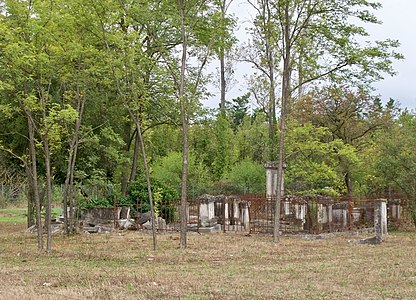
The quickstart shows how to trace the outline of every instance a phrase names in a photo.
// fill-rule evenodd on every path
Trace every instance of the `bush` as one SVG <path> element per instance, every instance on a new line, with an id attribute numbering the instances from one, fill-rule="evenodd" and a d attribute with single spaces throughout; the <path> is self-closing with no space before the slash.
<path id="1" fill-rule="evenodd" d="M 166 186 L 174 188 L 179 195 L 181 190 L 182 174 L 182 154 L 178 152 L 172 152 L 162 158 L 153 165 L 153 176 L 158 182 L 162 183 Z M 188 194 L 193 196 L 207 192 L 212 184 L 207 169 L 203 163 L 196 160 L 195 156 L 192 152 L 189 153 L 188 168 Z"/>
<path id="2" fill-rule="evenodd" d="M 163 184 L 157 180 L 153 179 L 151 181 L 153 200 L 155 212 L 155 215 L 163 218 L 168 222 L 173 220 L 176 209 L 176 203 L 178 202 L 179 196 L 175 190 Z M 146 212 L 150 210 L 149 198 L 146 181 L 142 178 L 130 183 L 127 196 L 121 200 L 120 205 L 126 205 L 131 207 L 134 214 L 137 209 L 141 212 Z"/>
<path id="3" fill-rule="evenodd" d="M 263 166 L 250 160 L 243 160 L 234 166 L 226 175 L 227 180 L 234 188 L 240 192 L 247 193 L 265 193 L 265 171 Z"/>
<path id="4" fill-rule="evenodd" d="M 83 200 L 79 201 L 78 206 L 80 210 L 86 210 L 96 208 L 110 208 L 114 207 L 114 195 L 109 195 L 108 197 L 104 198 L 96 198 L 85 200 Z"/>

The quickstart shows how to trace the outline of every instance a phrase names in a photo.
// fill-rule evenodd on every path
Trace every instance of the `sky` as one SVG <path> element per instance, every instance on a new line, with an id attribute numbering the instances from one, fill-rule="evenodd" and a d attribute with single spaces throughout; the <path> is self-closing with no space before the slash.
<path id="1" fill-rule="evenodd" d="M 400 102 L 402 107 L 406 107 L 412 109 L 416 109 L 416 36 L 415 32 L 416 28 L 416 19 L 415 15 L 416 7 L 416 0 L 378 0 L 384 6 L 375 13 L 384 24 L 368 28 L 369 33 L 376 39 L 384 39 L 388 38 L 400 40 L 401 45 L 398 51 L 406 57 L 403 61 L 397 61 L 393 63 L 394 68 L 398 74 L 394 77 L 386 76 L 384 80 L 375 84 L 377 91 L 385 101 L 392 98 Z"/>
<path id="2" fill-rule="evenodd" d="M 380 95 L 384 103 L 391 98 L 399 102 L 400 106 L 415 110 L 416 108 L 416 14 L 416 0 L 377 0 L 384 6 L 373 13 L 382 21 L 382 25 L 375 25 L 365 26 L 370 35 L 369 40 L 383 40 L 388 38 L 398 40 L 402 44 L 397 51 L 403 54 L 405 59 L 401 61 L 394 61 L 393 66 L 398 75 L 392 77 L 386 73 L 384 80 L 374 84 L 375 89 L 374 94 Z M 230 6 L 230 10 L 239 20 L 239 30 L 237 33 L 237 38 L 245 40 L 247 36 L 244 29 L 250 24 L 246 23 L 254 16 L 254 13 L 248 4 L 243 0 L 234 0 Z M 249 65 L 245 64 L 238 64 L 235 69 L 235 78 L 238 82 L 227 94 L 227 98 L 230 99 L 246 94 L 247 90 L 244 75 L 251 73 L 251 69 Z M 218 103 L 219 95 L 210 98 L 206 104 L 211 107 L 218 107 Z M 214 70 L 216 66 L 211 66 Z M 215 87 L 213 91 L 215 94 Z"/>

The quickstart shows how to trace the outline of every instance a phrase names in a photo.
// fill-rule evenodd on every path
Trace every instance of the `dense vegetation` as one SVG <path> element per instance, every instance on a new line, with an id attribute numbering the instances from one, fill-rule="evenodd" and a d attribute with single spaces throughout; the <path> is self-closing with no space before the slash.
<path id="1" fill-rule="evenodd" d="M 252 38 L 245 44 L 240 44 L 235 36 L 238 20 L 228 12 L 230 1 L 223 0 L 135 1 L 33 1 L 12 0 L 1 1 L 0 28 L 0 150 L 0 181 L 7 184 L 28 182 L 30 186 L 30 216 L 40 218 L 42 199 L 39 190 L 45 190 L 46 217 L 50 216 L 53 184 L 64 184 L 64 205 L 74 206 L 74 185 L 111 185 L 118 194 L 127 195 L 131 181 L 142 180 L 150 187 L 152 179 L 185 197 L 206 192 L 221 193 L 235 192 L 248 193 L 264 191 L 264 161 L 280 160 L 279 178 L 283 178 L 283 161 L 287 193 L 320 193 L 334 195 L 380 195 L 386 192 L 406 194 L 413 202 L 416 197 L 416 116 L 393 101 L 382 103 L 379 96 L 373 94 L 371 84 L 386 74 L 393 75 L 392 61 L 403 57 L 394 51 L 399 42 L 391 40 L 362 43 L 356 41 L 367 37 L 363 23 L 379 23 L 371 11 L 380 7 L 371 1 L 306 1 L 280 0 L 251 3 L 256 16 L 247 32 Z M 238 60 L 251 64 L 256 71 L 249 76 L 245 91 L 239 98 L 227 99 L 227 92 L 232 85 L 233 64 Z M 207 109 L 201 103 L 210 97 L 213 82 L 219 82 L 219 109 Z M 219 63 L 219 75 L 209 74 L 207 66 Z"/>

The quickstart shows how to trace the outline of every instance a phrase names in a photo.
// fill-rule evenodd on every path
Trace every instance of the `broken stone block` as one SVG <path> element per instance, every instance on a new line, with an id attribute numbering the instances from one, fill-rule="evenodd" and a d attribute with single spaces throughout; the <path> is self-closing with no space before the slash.
<path id="1" fill-rule="evenodd" d="M 82 211 L 81 216 L 81 220 L 85 221 L 83 222 L 85 223 L 100 224 L 110 223 L 114 222 L 114 218 L 119 219 L 121 208 L 117 208 L 115 212 L 113 208 L 94 208 L 92 209 Z"/>
<path id="2" fill-rule="evenodd" d="M 155 228 L 158 230 L 162 230 L 166 229 L 166 222 L 163 218 L 159 217 L 158 216 L 155 220 Z M 146 229 L 151 230 L 152 228 L 151 220 L 148 221 L 141 226 Z"/>
<path id="3" fill-rule="evenodd" d="M 135 219 L 120 219 L 122 220 L 118 220 L 118 227 L 121 229 L 134 229 L 136 228 L 136 224 L 134 220 Z"/>
<path id="4" fill-rule="evenodd" d="M 139 213 L 139 215 L 137 219 L 137 224 L 142 225 L 151 220 L 151 212 L 150 211 L 143 213 Z"/>
<path id="5" fill-rule="evenodd" d="M 89 226 L 85 226 L 84 228 L 83 226 L 83 230 L 84 232 L 93 233 L 98 233 L 99 227 L 97 226 L 92 226 L 94 227 Z"/>
<path id="6" fill-rule="evenodd" d="M 356 240 L 351 240 L 348 242 L 355 244 L 360 244 L 375 245 L 380 244 L 382 241 L 379 237 L 375 236 L 373 237 L 364 239 Z"/>
<path id="7" fill-rule="evenodd" d="M 98 227 L 98 233 L 108 233 L 112 231 L 113 229 L 112 227 L 104 226 L 95 226 Z"/>
<path id="8" fill-rule="evenodd" d="M 157 221 L 157 226 L 158 230 L 166 230 L 167 227 L 166 222 L 163 218 L 159 217 L 155 220 Z"/>

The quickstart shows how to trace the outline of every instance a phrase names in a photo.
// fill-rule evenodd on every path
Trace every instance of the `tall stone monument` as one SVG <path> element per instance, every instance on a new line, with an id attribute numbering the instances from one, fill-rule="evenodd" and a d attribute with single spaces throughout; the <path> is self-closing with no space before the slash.
<path id="1" fill-rule="evenodd" d="M 278 163 L 274 161 L 270 161 L 265 163 L 264 166 L 266 170 L 266 197 L 269 198 L 275 197 L 277 194 L 277 175 Z"/>
<path id="2" fill-rule="evenodd" d="M 374 225 L 377 239 L 381 241 L 387 234 L 387 200 L 385 199 L 377 199 L 376 201 L 375 199 L 374 218 Z"/>
<path id="3" fill-rule="evenodd" d="M 278 169 L 278 162 L 274 161 L 269 161 L 264 164 L 264 166 L 266 170 L 266 194 L 267 198 L 271 198 L 276 196 L 277 194 Z M 284 175 L 282 179 L 281 194 L 284 195 Z M 283 169 L 285 169 L 286 165 L 283 165 Z"/>

